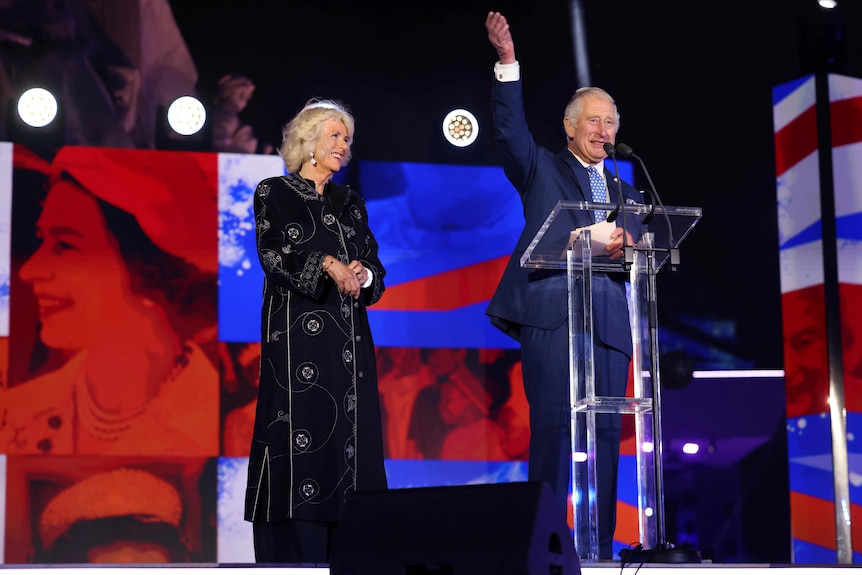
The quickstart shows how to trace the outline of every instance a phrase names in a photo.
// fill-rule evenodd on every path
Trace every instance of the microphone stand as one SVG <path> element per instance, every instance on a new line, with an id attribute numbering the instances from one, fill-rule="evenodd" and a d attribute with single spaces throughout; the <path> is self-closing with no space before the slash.
<path id="1" fill-rule="evenodd" d="M 613 161 L 615 179 L 617 183 L 617 207 L 607 216 L 606 221 L 611 222 L 615 221 L 621 209 L 622 211 L 622 226 L 623 232 L 622 236 L 623 242 L 622 248 L 624 257 L 624 271 L 629 271 L 634 260 L 633 247 L 627 243 L 626 211 L 622 209 L 624 202 L 624 198 L 622 190 L 622 183 L 619 174 L 618 166 L 616 157 L 617 153 L 616 149 L 612 143 L 607 142 L 603 145 L 606 153 Z"/>
<path id="2" fill-rule="evenodd" d="M 620 143 L 616 150 L 623 158 L 634 158 L 639 164 L 648 182 L 656 201 L 663 210 L 668 230 L 668 248 L 670 252 L 670 262 L 671 270 L 675 272 L 680 263 L 679 250 L 675 243 L 673 235 L 673 229 L 670 220 L 663 203 L 652 180 L 643 160 L 626 144 Z M 647 223 L 652 217 L 654 206 L 653 207 L 643 223 Z"/>
<path id="3" fill-rule="evenodd" d="M 652 381 L 653 404 L 652 408 L 654 451 L 654 464 L 653 468 L 656 494 L 655 512 L 657 546 L 653 549 L 644 549 L 640 544 L 636 548 L 620 550 L 621 565 L 637 563 L 701 563 L 702 559 L 699 551 L 690 546 L 676 546 L 667 542 L 665 533 L 662 456 L 663 448 L 661 429 L 661 404 L 659 360 L 656 272 L 654 246 L 650 244 L 647 248 L 647 279 L 646 292 L 649 340 L 650 366 Z M 675 270 L 679 263 L 678 248 L 674 245 L 673 232 L 669 217 L 642 160 L 627 145 L 620 143 L 614 150 L 624 157 L 632 157 L 638 161 L 646 176 L 655 198 L 662 208 L 668 228 L 669 246 L 671 253 L 671 269 Z M 652 217 L 655 204 L 641 223 L 646 224 Z"/>
<path id="4" fill-rule="evenodd" d="M 655 208 L 655 202 L 653 195 L 649 189 L 646 189 L 641 191 L 641 192 L 649 197 L 650 210 L 643 218 L 641 223 L 645 226 L 651 221 L 654 216 Z"/>

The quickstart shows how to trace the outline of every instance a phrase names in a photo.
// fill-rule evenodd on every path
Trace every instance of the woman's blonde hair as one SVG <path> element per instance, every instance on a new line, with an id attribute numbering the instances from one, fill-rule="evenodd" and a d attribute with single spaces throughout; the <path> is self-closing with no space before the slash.
<path id="1" fill-rule="evenodd" d="M 303 163 L 310 160 L 315 150 L 317 142 L 320 136 L 323 123 L 328 119 L 340 121 L 346 126 L 349 140 L 352 144 L 355 126 L 353 117 L 344 104 L 336 100 L 317 98 L 311 98 L 305 105 L 282 129 L 282 143 L 278 151 L 284 162 L 287 171 L 291 173 L 297 172 L 301 167 Z M 347 165 L 351 157 L 350 147 L 348 147 L 342 160 L 342 166 Z"/>

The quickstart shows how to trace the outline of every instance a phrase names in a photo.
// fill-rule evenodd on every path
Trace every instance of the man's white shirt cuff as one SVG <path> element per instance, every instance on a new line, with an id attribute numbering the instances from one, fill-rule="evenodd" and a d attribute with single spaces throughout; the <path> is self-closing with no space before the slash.
<path id="1" fill-rule="evenodd" d="M 520 69 L 519 62 L 515 62 L 510 64 L 502 64 L 498 61 L 494 67 L 494 71 L 495 77 L 498 81 L 505 82 L 517 81 L 520 80 Z"/>

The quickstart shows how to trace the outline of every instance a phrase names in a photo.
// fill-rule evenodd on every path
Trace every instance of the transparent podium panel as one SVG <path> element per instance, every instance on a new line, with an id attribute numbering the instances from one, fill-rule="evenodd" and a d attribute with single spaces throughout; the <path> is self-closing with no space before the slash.
<path id="1" fill-rule="evenodd" d="M 572 245 L 578 233 L 583 229 L 591 229 L 593 246 L 591 263 L 594 271 L 623 271 L 630 262 L 634 245 L 625 259 L 612 259 L 600 249 L 605 238 L 602 234 L 620 225 L 633 232 L 635 246 L 639 241 L 643 233 L 652 233 L 652 249 L 655 253 L 656 273 L 668 263 L 678 265 L 678 252 L 680 245 L 703 215 L 701 208 L 672 206 L 658 207 L 641 204 L 626 204 L 618 207 L 614 204 L 585 202 L 558 202 L 534 237 L 530 245 L 521 257 L 521 267 L 553 269 L 567 269 L 566 252 Z M 594 224 L 589 215 L 596 211 L 608 214 L 618 210 L 615 221 Z"/>
<path id="2" fill-rule="evenodd" d="M 571 474 L 574 516 L 574 544 L 582 563 L 596 562 L 599 558 L 597 495 L 604 486 L 598 484 L 596 461 L 596 414 L 612 413 L 635 417 L 638 508 L 640 544 L 645 549 L 653 549 L 664 542 L 659 366 L 655 284 L 656 273 L 668 263 L 674 267 L 679 264 L 678 246 L 701 217 L 700 208 L 657 208 L 641 205 L 623 205 L 614 222 L 592 223 L 595 209 L 608 213 L 617 208 L 614 204 L 576 203 L 560 202 L 550 214 L 521 259 L 522 267 L 566 269 L 568 284 L 569 355 L 569 384 L 571 404 Z M 596 396 L 594 356 L 593 277 L 595 273 L 623 273 L 628 281 L 629 307 L 633 346 L 633 390 L 630 397 Z M 619 224 L 631 233 L 632 244 L 613 254 L 607 254 L 608 235 Z M 660 229 L 662 233 L 652 232 L 653 227 Z"/>

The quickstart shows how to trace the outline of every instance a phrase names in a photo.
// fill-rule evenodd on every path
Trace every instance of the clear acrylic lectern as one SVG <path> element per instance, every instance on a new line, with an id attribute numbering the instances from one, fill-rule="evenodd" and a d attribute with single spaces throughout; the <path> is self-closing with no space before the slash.
<path id="1" fill-rule="evenodd" d="M 597 493 L 603 486 L 597 485 L 595 457 L 595 417 L 597 413 L 631 414 L 635 417 L 638 508 L 640 543 L 643 549 L 656 549 L 665 544 L 662 458 L 660 381 L 655 276 L 666 264 L 675 269 L 679 264 L 679 246 L 702 216 L 701 208 L 687 207 L 662 207 L 638 204 L 617 205 L 587 202 L 558 202 L 534 237 L 520 261 L 522 267 L 567 270 L 569 302 L 569 335 L 572 456 L 571 469 L 574 516 L 574 543 L 581 562 L 598 561 Z M 633 341 L 633 393 L 631 397 L 596 396 L 593 357 L 592 273 L 627 273 L 630 284 L 629 306 Z M 633 233 L 634 244 L 612 258 L 604 250 L 608 232 L 619 224 Z M 618 213 L 615 222 L 590 225 L 595 210 Z"/>

